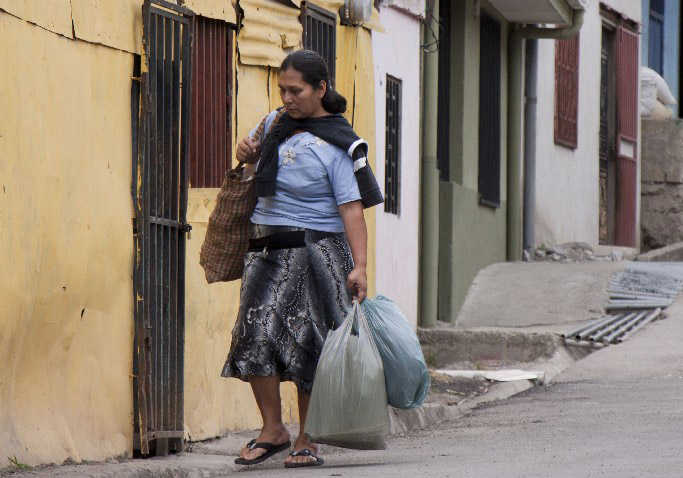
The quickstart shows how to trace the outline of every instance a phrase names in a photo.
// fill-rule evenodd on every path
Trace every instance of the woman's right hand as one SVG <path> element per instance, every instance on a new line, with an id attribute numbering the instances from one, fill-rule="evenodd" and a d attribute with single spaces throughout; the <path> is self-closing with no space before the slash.
<path id="1" fill-rule="evenodd" d="M 253 141 L 250 137 L 246 137 L 245 139 L 240 142 L 237 148 L 236 156 L 238 161 L 244 163 L 251 164 L 255 163 L 259 160 L 260 154 L 260 141 Z"/>

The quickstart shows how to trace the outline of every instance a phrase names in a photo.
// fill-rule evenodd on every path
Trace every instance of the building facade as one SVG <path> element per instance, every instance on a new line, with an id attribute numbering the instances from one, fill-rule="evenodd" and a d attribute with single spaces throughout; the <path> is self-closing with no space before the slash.
<path id="1" fill-rule="evenodd" d="M 338 13 L 343 1 L 283 2 L 272 0 L 193 0 L 151 3 L 140 0 L 53 0 L 46 9 L 41 1 L 0 0 L 0 92 L 0 177 L 2 181 L 0 256 L 5 272 L 0 280 L 0 405 L 0 453 L 32 465 L 131 456 L 136 450 L 161 453 L 186 439 L 196 440 L 218 436 L 226 431 L 259 427 L 260 417 L 248 385 L 220 377 L 238 307 L 239 283 L 207 284 L 198 261 L 208 218 L 236 143 L 278 104 L 277 67 L 288 52 L 307 45 L 334 60 L 335 86 L 349 101 L 348 119 L 371 146 L 370 161 L 374 167 L 375 97 L 371 29 L 381 29 L 377 16 L 362 27 L 342 26 Z M 375 211 L 367 212 L 370 254 L 368 268 L 371 294 L 374 290 Z M 283 412 L 288 421 L 296 421 L 296 393 L 290 383 L 283 385 Z M 317 43 L 309 28 L 320 27 L 323 43 Z"/>
<path id="2" fill-rule="evenodd" d="M 377 291 L 389 297 L 396 302 L 413 326 L 417 326 L 418 306 L 418 279 L 420 166 L 420 82 L 421 20 L 424 16 L 425 4 L 424 0 L 403 0 L 379 3 L 380 21 L 386 32 L 373 32 L 373 55 L 375 59 L 375 96 L 377 168 L 376 175 L 385 195 L 385 204 L 377 210 L 377 239 L 376 280 Z"/>

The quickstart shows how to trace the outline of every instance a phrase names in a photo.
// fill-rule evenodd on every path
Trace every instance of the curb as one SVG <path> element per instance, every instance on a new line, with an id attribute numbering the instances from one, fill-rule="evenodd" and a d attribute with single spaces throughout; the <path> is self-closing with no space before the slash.
<path id="1" fill-rule="evenodd" d="M 390 434 L 393 435 L 412 432 L 435 425 L 442 422 L 456 419 L 467 414 L 480 405 L 506 399 L 540 385 L 549 385 L 551 381 L 577 361 L 589 355 L 592 351 L 584 348 L 559 346 L 552 358 L 548 361 L 534 368 L 544 372 L 544 379 L 542 384 L 532 380 L 521 380 L 509 382 L 501 382 L 494 385 L 489 392 L 466 402 L 458 406 L 428 403 L 419 408 L 403 410 L 390 408 Z"/>

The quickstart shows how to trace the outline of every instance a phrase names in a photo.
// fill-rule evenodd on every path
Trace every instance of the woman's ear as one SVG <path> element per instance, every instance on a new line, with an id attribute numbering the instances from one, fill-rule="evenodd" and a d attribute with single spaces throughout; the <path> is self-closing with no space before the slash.
<path id="1" fill-rule="evenodd" d="M 320 99 L 322 99 L 326 93 L 327 89 L 327 83 L 325 80 L 321 80 L 320 85 L 317 91 L 317 94 Z"/>

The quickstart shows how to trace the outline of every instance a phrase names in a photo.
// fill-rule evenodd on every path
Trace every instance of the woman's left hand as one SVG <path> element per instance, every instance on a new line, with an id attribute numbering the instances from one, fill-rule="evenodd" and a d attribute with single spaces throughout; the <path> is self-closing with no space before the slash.
<path id="1" fill-rule="evenodd" d="M 353 291 L 354 295 L 354 300 L 356 300 L 361 304 L 367 295 L 367 275 L 365 267 L 355 267 L 350 273 L 347 280 L 347 288 Z"/>

